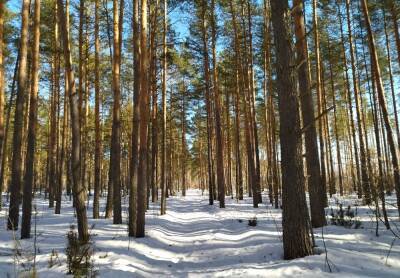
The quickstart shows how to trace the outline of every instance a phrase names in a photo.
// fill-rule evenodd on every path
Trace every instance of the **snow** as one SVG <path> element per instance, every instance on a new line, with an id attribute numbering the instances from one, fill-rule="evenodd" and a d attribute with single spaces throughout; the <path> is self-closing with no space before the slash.
<path id="1" fill-rule="evenodd" d="M 400 269 L 400 240 L 396 240 L 391 248 L 395 236 L 380 223 L 379 228 L 379 237 L 375 236 L 375 218 L 371 208 L 364 206 L 357 206 L 358 219 L 362 222 L 362 228 L 356 229 L 330 225 L 323 229 L 328 258 L 332 269 L 331 274 L 325 261 L 326 255 L 322 238 L 322 229 L 315 229 L 315 239 L 320 254 L 290 261 L 283 260 L 281 221 L 281 211 L 264 204 L 268 197 L 264 195 L 264 203 L 258 208 L 253 208 L 251 197 L 239 202 L 227 197 L 225 209 L 218 209 L 218 202 L 213 206 L 208 206 L 208 196 L 197 190 L 188 190 L 186 197 L 169 197 L 167 215 L 159 216 L 159 204 L 152 204 L 146 215 L 146 238 L 136 239 L 127 237 L 127 224 L 113 225 L 111 219 L 91 220 L 91 202 L 88 211 L 89 224 L 95 226 L 91 231 L 95 245 L 94 265 L 99 277 L 261 277 L 399 277 Z M 66 275 L 67 270 L 65 253 L 66 235 L 71 224 L 75 224 L 74 213 L 71 202 L 64 197 L 61 215 L 55 215 L 43 198 L 39 196 L 35 200 L 38 212 L 36 217 L 38 253 L 36 259 L 38 277 L 57 277 Z M 7 212 L 4 208 L 0 213 L 0 277 L 12 277 L 28 268 L 32 261 L 34 239 L 14 241 L 14 236 L 19 238 L 20 234 L 6 230 L 6 218 Z M 398 233 L 397 209 L 390 205 L 389 213 L 394 231 Z M 49 260 L 52 250 L 57 250 L 60 263 L 49 268 Z M 357 202 L 354 195 L 339 201 L 353 206 Z M 21 244 L 21 254 L 14 263 L 15 243 Z M 126 222 L 128 200 L 126 196 L 123 200 L 124 220 Z M 257 217 L 257 226 L 253 227 L 248 226 L 248 220 Z M 101 206 L 104 212 L 104 197 Z M 394 196 L 388 201 L 394 203 Z M 331 199 L 332 207 L 336 200 Z M 391 247 L 390 256 L 386 257 Z"/>

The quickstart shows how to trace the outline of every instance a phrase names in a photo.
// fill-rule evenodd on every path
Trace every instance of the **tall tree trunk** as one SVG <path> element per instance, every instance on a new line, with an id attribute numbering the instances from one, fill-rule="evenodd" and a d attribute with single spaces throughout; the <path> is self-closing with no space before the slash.
<path id="1" fill-rule="evenodd" d="M 354 158 L 356 166 L 357 180 L 353 179 L 354 189 L 356 189 L 358 194 L 358 198 L 362 198 L 362 190 L 360 181 L 361 179 L 361 172 L 359 162 L 358 146 L 356 136 L 354 121 L 351 93 L 350 90 L 350 84 L 348 70 L 349 72 L 347 61 L 345 44 L 344 31 L 344 27 L 342 21 L 342 14 L 340 9 L 340 5 L 338 3 L 338 14 L 340 29 L 343 60 L 345 77 L 345 81 L 346 87 L 345 87 L 347 98 L 347 103 L 348 107 L 349 115 L 348 119 L 350 123 L 350 133 L 352 138 L 353 144 L 352 142 L 354 153 Z"/>
<path id="2" fill-rule="evenodd" d="M 213 206 L 215 184 L 214 183 L 214 176 L 212 160 L 212 136 L 211 111 L 212 107 L 210 90 L 209 63 L 208 50 L 207 26 L 206 15 L 207 4 L 205 0 L 203 0 L 201 5 L 202 11 L 202 30 L 203 50 L 202 48 L 203 59 L 205 90 L 205 97 L 207 116 L 207 128 L 208 162 L 208 172 L 209 194 L 209 204 Z"/>
<path id="3" fill-rule="evenodd" d="M 393 30 L 394 32 L 396 45 L 397 51 L 398 64 L 400 65 L 400 37 L 398 19 L 398 13 L 396 9 L 397 9 L 398 5 L 397 6 L 395 0 L 391 0 L 387 3 L 389 3 L 389 7 L 392 21 L 393 25 Z"/>
<path id="4" fill-rule="evenodd" d="M 258 129 L 256 119 L 256 109 L 255 105 L 256 91 L 256 86 L 254 76 L 254 66 L 253 43 L 252 26 L 252 22 L 251 1 L 247 0 L 247 8 L 248 30 L 248 44 L 249 52 L 248 50 L 249 74 L 249 86 L 250 108 L 250 114 L 252 125 L 252 140 L 254 155 L 255 165 L 254 188 L 255 200 L 258 204 L 262 203 L 261 174 L 260 166 L 259 149 Z"/>
<path id="5" fill-rule="evenodd" d="M 60 78 L 61 70 L 60 66 L 61 62 L 60 58 L 59 39 L 59 24 L 57 16 L 57 11 L 58 7 L 55 2 L 54 27 L 55 34 L 54 39 L 55 43 L 54 50 L 55 58 L 54 65 L 54 91 L 55 93 L 53 106 L 51 110 L 51 132 L 50 136 L 51 144 L 51 152 L 53 161 L 50 167 L 51 174 L 50 176 L 52 185 L 49 181 L 49 188 L 51 193 L 52 193 L 49 197 L 49 207 L 54 207 L 54 201 L 56 201 L 55 213 L 59 214 L 58 210 L 60 209 L 61 205 L 61 192 L 59 192 L 59 188 L 62 184 L 59 184 L 59 176 L 58 172 L 59 166 L 59 154 L 58 150 L 59 130 L 60 99 Z M 58 202 L 57 203 L 58 197 L 60 197 Z"/>
<path id="6" fill-rule="evenodd" d="M 137 178 L 137 183 L 138 187 L 137 192 L 137 219 L 135 236 L 138 238 L 145 236 L 145 223 L 146 197 L 146 190 L 148 185 L 147 178 L 147 149 L 148 129 L 149 107 L 148 76 L 149 62 L 147 44 L 147 14 L 148 0 L 141 0 L 141 17 L 140 40 L 141 58 L 140 69 L 140 88 L 139 101 L 140 113 L 139 132 L 140 136 L 139 153 L 139 160 Z"/>
<path id="7" fill-rule="evenodd" d="M 139 152 L 139 132 L 140 110 L 139 102 L 140 92 L 140 44 L 139 21 L 139 0 L 134 0 L 133 5 L 133 17 L 132 21 L 134 37 L 133 48 L 134 70 L 134 104 L 131 145 L 132 149 L 131 153 L 130 170 L 130 174 L 129 178 L 130 182 L 129 213 L 129 222 L 128 226 L 129 232 L 129 236 L 134 237 L 136 232 L 137 210 L 137 201 L 138 189 L 136 181 L 137 181 L 137 176 Z"/>
<path id="8" fill-rule="evenodd" d="M 4 113 L 5 90 L 4 83 L 5 79 L 4 74 L 3 55 L 4 41 L 3 37 L 4 29 L 4 18 L 5 4 L 5 0 L 0 0 L 0 162 L 1 162 L 5 153 L 3 153 L 3 146 L 5 142 Z M 0 180 L 0 210 L 2 205 L 2 201 L 1 199 L 3 187 L 2 188 L 2 183 Z"/>
<path id="9" fill-rule="evenodd" d="M 181 117 L 181 154 L 180 158 L 181 160 L 182 180 L 182 196 L 186 196 L 186 151 L 187 153 L 186 144 L 186 115 L 185 98 L 186 88 L 183 80 L 182 86 L 182 90 Z"/>
<path id="10" fill-rule="evenodd" d="M 319 117 L 318 124 L 319 128 L 320 154 L 321 178 L 321 184 L 323 192 L 323 195 L 320 195 L 324 203 L 324 206 L 327 206 L 326 188 L 327 180 L 326 176 L 327 170 L 326 171 L 325 152 L 325 138 L 324 134 L 323 113 L 323 92 L 321 76 L 321 72 L 320 47 L 320 41 L 319 37 L 318 24 L 317 7 L 316 0 L 313 0 L 313 20 L 314 42 L 315 53 L 316 73 L 316 83 L 317 101 L 318 119 Z"/>
<path id="11" fill-rule="evenodd" d="M 80 134 L 81 138 L 80 137 L 81 142 L 80 147 L 80 160 L 84 162 L 84 151 L 85 139 L 83 135 L 84 133 L 84 128 L 83 124 L 84 120 L 83 106 L 84 84 L 84 70 L 85 66 L 84 43 L 84 28 L 86 16 L 85 3 L 86 0 L 79 0 L 79 16 L 78 39 L 78 79 L 79 113 L 80 116 L 79 121 Z M 86 162 L 81 163 L 81 177 L 82 181 L 81 182 L 85 192 L 85 200 L 86 198 L 86 191 L 85 184 L 83 180 L 85 175 L 84 170 L 85 164 Z"/>
<path id="12" fill-rule="evenodd" d="M 275 105 L 273 101 L 273 96 L 272 93 L 269 99 L 270 111 L 271 126 L 272 142 L 271 141 L 272 147 L 272 155 L 273 159 L 272 163 L 273 171 L 273 178 L 274 206 L 277 210 L 279 207 L 279 196 L 281 193 L 281 180 L 279 179 L 280 171 L 279 173 L 278 161 L 277 142 L 276 137 L 277 133 L 276 128 Z"/>
<path id="13" fill-rule="evenodd" d="M 56 201 L 55 214 L 60 214 L 61 212 L 62 191 L 63 187 L 63 174 L 65 157 L 66 151 L 65 153 L 66 148 L 67 136 L 66 130 L 68 125 L 68 115 L 67 117 L 68 105 L 67 99 L 68 97 L 67 92 L 68 92 L 67 88 L 65 88 L 64 99 L 64 111 L 62 128 L 61 141 L 62 139 L 61 146 L 60 157 L 58 169 L 58 180 L 57 184 L 58 186 L 57 190 Z"/>
<path id="14" fill-rule="evenodd" d="M 243 200 L 243 181 L 242 164 L 240 148 L 240 101 L 240 95 L 241 81 L 240 79 L 242 75 L 241 66 L 241 59 L 240 46 L 236 16 L 236 12 L 232 1 L 230 1 L 230 12 L 232 17 L 232 21 L 234 30 L 234 38 L 235 60 L 235 114 L 235 134 L 236 168 L 236 176 L 237 190 L 236 194 L 237 194 L 239 200 Z"/>
<path id="15" fill-rule="evenodd" d="M 265 136 L 266 153 L 267 157 L 266 181 L 268 188 L 269 201 L 273 205 L 273 199 L 272 170 L 272 152 L 271 148 L 270 127 L 269 111 L 268 98 L 268 93 L 267 93 L 270 88 L 271 78 L 271 49 L 270 47 L 271 43 L 270 32 L 271 34 L 270 9 L 269 0 L 264 0 L 263 3 L 264 16 L 263 29 L 264 39 L 263 44 L 263 86 L 264 108 L 264 114 Z"/>
<path id="16" fill-rule="evenodd" d="M 387 18 L 385 12 L 383 8 L 384 22 L 385 39 L 387 56 L 390 83 L 392 102 L 394 116 L 395 124 L 395 128 L 397 137 L 397 141 L 399 150 L 400 150 L 400 130 L 397 105 L 395 90 L 393 73 L 392 66 L 392 62 L 390 54 L 391 53 L 389 37 L 387 25 Z M 393 31 L 398 34 L 396 35 L 399 36 L 397 21 L 395 21 L 394 27 L 398 29 Z M 400 45 L 399 46 L 399 66 L 400 64 Z M 400 44 L 400 40 L 399 43 Z"/>
<path id="17" fill-rule="evenodd" d="M 322 184 L 319 159 L 318 150 L 317 134 L 315 122 L 315 116 L 314 107 L 308 70 L 309 68 L 308 64 L 307 45 L 304 22 L 303 5 L 303 0 L 295 0 L 293 4 L 295 8 L 294 13 L 295 32 L 296 38 L 297 68 L 299 83 L 302 116 L 305 129 L 305 139 L 306 159 L 309 196 L 310 201 L 311 221 L 313 228 L 322 227 L 326 223 L 325 219 L 324 202 L 325 195 L 324 188 Z"/>
<path id="18" fill-rule="evenodd" d="M 221 123 L 221 104 L 219 91 L 217 62 L 216 51 L 216 30 L 215 9 L 215 0 L 211 0 L 211 10 L 212 44 L 213 70 L 213 88 L 214 94 L 215 116 L 215 124 L 216 144 L 217 170 L 218 199 L 219 199 L 220 208 L 225 208 L 225 186 L 224 169 L 224 165 L 223 161 L 224 153 Z"/>
<path id="19" fill-rule="evenodd" d="M 287 0 L 271 0 L 272 18 L 275 39 L 275 43 L 277 58 L 277 86 L 279 105 L 279 111 L 281 124 L 280 129 L 281 152 L 283 203 L 283 235 L 284 259 L 292 259 L 306 256 L 312 254 L 312 248 L 309 236 L 308 213 L 306 201 L 303 170 L 302 155 L 302 145 L 300 125 L 299 106 L 296 91 L 295 79 L 292 60 L 294 56 L 291 48 L 290 20 L 289 9 Z"/>
<path id="20" fill-rule="evenodd" d="M 37 99 L 39 75 L 39 53 L 40 31 L 40 0 L 35 0 L 34 10 L 33 41 L 31 74 L 32 80 L 30 96 L 29 121 L 28 133 L 27 154 L 25 170 L 23 196 L 21 238 L 30 238 L 32 206 L 32 191 L 34 180 L 34 170 L 35 152 L 36 134 L 37 112 Z"/>
<path id="21" fill-rule="evenodd" d="M 225 87 L 225 98 L 226 126 L 226 142 L 227 146 L 226 159 L 227 166 L 226 183 L 226 188 L 227 188 L 232 199 L 233 199 L 232 174 L 232 161 L 231 157 L 232 153 L 231 146 L 232 146 L 231 141 L 231 126 L 230 119 L 231 121 L 230 114 L 230 93 L 229 89 Z"/>
<path id="22" fill-rule="evenodd" d="M 10 230 L 17 230 L 18 226 L 19 212 L 21 183 L 22 169 L 22 142 L 23 120 L 23 114 L 25 97 L 27 94 L 27 80 L 28 74 L 27 63 L 29 20 L 29 0 L 23 0 L 21 14 L 22 18 L 21 23 L 20 50 L 20 60 L 18 72 L 18 85 L 14 121 L 12 165 L 11 166 L 10 200 L 8 221 L 7 228 Z"/>
<path id="23" fill-rule="evenodd" d="M 242 162 L 240 148 L 240 102 L 239 89 L 240 91 L 239 84 L 239 72 L 237 68 L 238 67 L 236 64 L 235 81 L 235 137 L 236 171 L 236 186 L 237 190 L 236 194 L 238 200 L 243 200 L 243 183 Z"/>
<path id="24" fill-rule="evenodd" d="M 56 143 L 57 127 L 56 115 L 57 111 L 57 101 L 59 90 L 59 56 L 55 46 L 52 60 L 53 58 L 51 71 L 52 73 L 52 79 L 50 109 L 50 135 L 48 152 L 49 158 L 49 168 L 48 172 L 49 178 L 47 183 L 49 198 L 49 208 L 53 208 L 56 188 L 56 167 L 57 145 Z M 55 36 L 54 38 L 56 41 L 58 36 L 57 29 L 57 25 L 56 23 L 54 28 L 55 32 Z"/>
<path id="25" fill-rule="evenodd" d="M 243 49 L 243 55 L 241 55 L 242 62 L 239 64 L 242 64 L 242 71 L 241 76 L 243 76 L 242 88 L 244 92 L 244 100 L 245 132 L 245 141 L 247 157 L 247 165 L 248 173 L 247 171 L 248 180 L 247 184 L 248 186 L 248 195 L 253 197 L 253 206 L 258 208 L 258 203 L 259 201 L 257 191 L 258 179 L 257 174 L 255 154 L 253 112 L 252 103 L 253 91 L 251 79 L 251 70 L 249 64 L 248 37 L 245 19 L 244 1 L 242 0 L 241 3 L 242 31 L 244 51 Z"/>
<path id="26" fill-rule="evenodd" d="M 343 196 L 344 192 L 343 186 L 342 165 L 341 152 L 339 138 L 338 132 L 337 117 L 337 107 L 335 90 L 334 81 L 332 60 L 331 47 L 330 40 L 328 36 L 329 68 L 330 79 L 332 98 L 334 114 L 334 130 L 336 146 L 336 156 L 338 165 L 339 187 L 340 196 Z"/>
<path id="27" fill-rule="evenodd" d="M 361 110 L 359 86 L 357 78 L 356 62 L 354 52 L 353 40 L 350 13 L 350 0 L 346 0 L 347 25 L 348 31 L 348 38 L 350 50 L 350 54 L 352 70 L 353 84 L 354 95 L 356 107 L 356 113 L 357 119 L 360 150 L 361 174 L 361 184 L 366 203 L 369 204 L 371 203 L 370 189 L 367 164 L 365 144 L 364 137 L 364 132 L 362 123 L 363 121 Z"/>
<path id="28" fill-rule="evenodd" d="M 120 162 L 121 158 L 120 125 L 121 127 L 120 112 L 121 92 L 120 85 L 120 58 L 121 53 L 120 34 L 120 20 L 122 20 L 119 15 L 118 0 L 113 0 L 113 31 L 114 35 L 113 54 L 113 62 L 112 67 L 113 77 L 112 84 L 114 96 L 113 111 L 113 117 L 111 141 L 111 147 L 110 154 L 111 152 L 110 162 L 111 174 L 109 178 L 111 179 L 113 190 L 113 224 L 122 224 L 121 197 L 121 175 Z"/>
<path id="29" fill-rule="evenodd" d="M 72 177 L 72 166 L 72 161 L 70 153 L 71 148 L 70 144 L 67 144 L 67 152 L 65 153 L 69 154 L 66 162 L 66 192 L 69 197 L 70 201 L 73 194 L 71 194 L 72 192 L 72 181 L 71 183 Z M 70 0 L 65 0 L 65 10 L 66 26 L 66 30 L 68 38 L 69 38 L 70 30 Z M 64 89 L 67 96 L 67 107 L 69 107 L 69 99 L 70 99 L 68 94 L 70 93 L 68 78 L 67 74 L 64 74 L 65 89 L 64 87 Z M 66 130 L 67 136 L 66 136 L 69 140 L 70 134 L 69 129 L 68 129 L 70 118 L 70 112 L 69 112 L 65 115 L 67 115 L 67 119 Z M 64 69 L 66 73 L 68 71 L 67 70 L 64 62 Z M 62 38 L 61 36 L 60 45 L 62 44 Z M 61 30 L 61 25 L 60 27 L 60 32 Z M 60 50 L 62 50 L 61 47 Z"/>
<path id="30" fill-rule="evenodd" d="M 377 86 L 378 98 L 384 122 L 387 135 L 387 138 L 392 159 L 394 182 L 397 198 L 397 205 L 400 215 L 400 174 L 398 158 L 395 144 L 394 137 L 391 126 L 387 107 L 385 94 L 382 80 L 381 76 L 381 72 L 379 63 L 378 56 L 375 44 L 375 40 L 372 31 L 371 22 L 369 16 L 368 8 L 366 0 L 361 0 L 362 8 L 366 25 L 372 62 L 376 84 Z"/>
<path id="31" fill-rule="evenodd" d="M 164 0 L 164 4 L 163 35 L 163 57 L 162 64 L 163 62 L 162 89 L 162 140 L 161 149 L 162 147 L 161 154 L 161 215 L 164 215 L 166 212 L 166 189 L 167 191 L 166 184 L 166 137 L 167 129 L 166 125 L 167 117 L 166 105 L 167 83 L 167 72 L 168 68 L 167 59 L 168 52 L 167 41 L 167 34 L 168 28 L 167 30 L 168 12 L 168 0 Z"/>
<path id="32" fill-rule="evenodd" d="M 69 90 L 68 94 L 70 102 L 70 111 L 72 134 L 72 147 L 71 151 L 72 161 L 72 170 L 73 190 L 78 226 L 78 233 L 80 241 L 87 242 L 89 238 L 85 200 L 85 194 L 81 182 L 80 139 L 79 116 L 79 105 L 78 101 L 79 99 L 76 91 L 74 73 L 72 66 L 72 59 L 70 47 L 68 28 L 62 0 L 57 0 L 58 6 L 58 14 L 60 25 L 62 41 L 63 45 L 64 59 Z"/>
<path id="33" fill-rule="evenodd" d="M 157 74 L 157 50 L 156 39 L 158 28 L 157 20 L 158 18 L 159 0 L 156 0 L 151 6 L 151 14 L 150 51 L 149 58 L 150 56 L 149 88 L 151 92 L 152 103 L 151 114 L 151 150 L 150 177 L 151 197 L 151 201 L 154 202 L 158 199 L 157 174 L 158 146 L 158 105 L 157 82 L 156 78 Z"/>
<path id="34" fill-rule="evenodd" d="M 382 207 L 382 211 L 384 218 L 384 222 L 387 229 L 391 228 L 390 226 L 387 214 L 386 206 L 385 193 L 384 182 L 383 157 L 381 146 L 381 141 L 379 129 L 379 123 L 377 103 L 376 92 L 376 87 L 375 82 L 376 81 L 372 80 L 372 88 L 373 86 L 372 92 L 370 98 L 372 94 L 372 101 L 371 99 L 372 107 L 372 113 L 374 125 L 374 129 L 376 144 L 377 153 L 378 175 L 377 179 L 378 189 L 378 194 L 381 201 Z M 374 72 L 372 72 L 372 77 L 374 77 Z"/>
<path id="35" fill-rule="evenodd" d="M 85 19 L 85 27 L 84 50 L 84 58 L 83 74 L 84 90 L 82 94 L 81 133 L 82 142 L 81 151 L 81 161 L 85 161 L 82 164 L 82 174 L 81 178 L 82 180 L 82 184 L 86 193 L 87 201 L 89 196 L 91 196 L 90 185 L 87 180 L 89 178 L 87 177 L 88 165 L 88 130 L 87 126 L 89 109 L 89 100 L 90 96 L 88 71 L 89 59 L 89 41 L 88 32 L 89 24 L 88 13 L 86 12 L 84 13 Z"/>
<path id="36" fill-rule="evenodd" d="M 99 27 L 99 0 L 95 0 L 95 141 L 94 168 L 94 189 L 93 212 L 93 218 L 95 219 L 99 218 L 99 204 L 101 180 L 101 142 L 100 115 L 100 70 L 99 68 L 100 64 L 100 60 L 99 56 L 100 52 Z"/>

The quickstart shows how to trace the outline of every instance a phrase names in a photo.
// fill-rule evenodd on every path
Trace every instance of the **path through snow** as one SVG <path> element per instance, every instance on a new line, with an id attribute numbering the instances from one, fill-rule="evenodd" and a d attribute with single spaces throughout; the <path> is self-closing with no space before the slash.
<path id="1" fill-rule="evenodd" d="M 400 241 L 395 242 L 388 260 L 385 264 L 388 251 L 394 237 L 380 225 L 380 237 L 375 237 L 375 225 L 370 208 L 359 207 L 358 212 L 361 216 L 363 229 L 350 229 L 334 226 L 324 227 L 324 235 L 330 261 L 334 272 L 329 275 L 325 260 L 325 253 L 291 261 L 281 260 L 283 253 L 281 239 L 281 212 L 263 204 L 256 210 L 251 205 L 251 197 L 239 202 L 227 198 L 226 209 L 219 209 L 217 204 L 213 206 L 208 206 L 208 197 L 197 190 L 189 190 L 186 197 L 173 197 L 168 200 L 168 211 L 166 216 L 159 216 L 159 205 L 152 205 L 146 216 L 146 237 L 142 239 L 130 239 L 127 235 L 127 225 L 113 225 L 111 220 L 102 219 L 96 220 L 91 219 L 91 203 L 88 210 L 90 224 L 94 225 L 92 232 L 96 250 L 94 258 L 95 267 L 100 277 L 120 278 L 125 277 L 289 277 L 297 276 L 306 277 L 366 277 L 399 277 L 400 269 Z M 47 201 L 38 198 L 37 234 L 39 253 L 37 257 L 37 265 L 39 277 L 58 277 L 66 274 L 66 265 L 64 253 L 67 232 L 71 224 L 75 223 L 71 202 L 63 200 L 62 215 L 54 215 L 53 210 L 47 209 Z M 13 277 L 15 273 L 24 269 L 20 263 L 15 270 L 12 256 L 14 248 L 13 233 L 5 230 L 7 213 L 4 209 L 0 213 L 0 277 Z M 20 257 L 22 263 L 33 250 L 33 239 L 20 241 L 24 256 Z M 48 263 L 52 249 L 58 251 L 61 264 L 49 268 Z M 321 236 L 321 229 L 315 230 L 317 246 L 323 247 Z M 247 221 L 253 217 L 257 217 L 257 227 L 249 227 Z M 127 199 L 124 199 L 124 219 L 126 222 Z M 391 215 L 396 219 L 396 209 L 391 209 Z"/>

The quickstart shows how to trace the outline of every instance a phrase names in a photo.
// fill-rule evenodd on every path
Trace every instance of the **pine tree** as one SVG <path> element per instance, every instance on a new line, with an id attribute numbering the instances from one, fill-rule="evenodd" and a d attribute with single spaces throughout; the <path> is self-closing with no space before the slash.
<path id="1" fill-rule="evenodd" d="M 302 156 L 302 145 L 300 125 L 299 105 L 297 97 L 293 66 L 293 56 L 291 42 L 289 9 L 287 0 L 271 0 L 272 18 L 277 59 L 277 87 L 279 104 L 280 126 L 281 159 L 282 175 L 282 200 L 283 210 L 282 214 L 284 257 L 286 259 L 292 259 L 306 256 L 312 254 L 311 242 L 309 236 L 308 213 L 305 196 Z"/>

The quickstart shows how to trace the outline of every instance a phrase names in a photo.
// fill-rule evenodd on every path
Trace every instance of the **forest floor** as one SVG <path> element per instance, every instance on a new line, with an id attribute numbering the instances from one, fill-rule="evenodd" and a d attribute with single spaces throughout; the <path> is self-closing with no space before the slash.
<path id="1" fill-rule="evenodd" d="M 127 225 L 113 225 L 110 219 L 91 220 L 91 203 L 88 210 L 89 223 L 93 226 L 92 231 L 95 252 L 92 258 L 94 269 L 99 277 L 235 277 L 367 277 L 399 277 L 400 269 L 400 239 L 394 240 L 395 236 L 380 223 L 377 238 L 374 212 L 368 207 L 359 205 L 354 197 L 330 200 L 331 208 L 327 209 L 327 214 L 331 215 L 331 209 L 335 211 L 337 202 L 343 203 L 345 209 L 350 203 L 354 224 L 349 228 L 332 225 L 314 231 L 317 248 L 320 254 L 290 261 L 282 260 L 283 253 L 281 225 L 281 211 L 265 205 L 268 196 L 264 196 L 264 203 L 257 209 L 253 208 L 251 197 L 239 202 L 227 197 L 226 209 L 219 209 L 217 201 L 214 206 L 208 206 L 208 196 L 197 190 L 189 190 L 186 197 L 172 197 L 168 199 L 168 210 L 166 215 L 159 216 L 159 205 L 151 205 L 146 216 L 146 237 L 141 239 L 130 239 L 127 235 Z M 66 243 L 66 234 L 75 222 L 73 209 L 69 200 L 63 200 L 62 215 L 54 215 L 53 210 L 48 208 L 47 201 L 40 197 L 35 200 L 38 214 L 32 217 L 34 223 L 36 217 L 36 243 L 37 247 L 36 266 L 39 277 L 59 277 L 67 274 L 67 265 L 65 253 Z M 19 237 L 19 231 L 15 233 L 6 230 L 6 218 L 7 212 L 4 208 L 0 213 L 0 277 L 15 277 L 31 267 L 33 261 L 34 239 L 24 240 L 13 240 Z M 395 221 L 397 217 L 397 209 L 389 205 L 393 231 L 400 235 L 400 223 Z M 126 223 L 128 199 L 123 199 L 124 219 Z M 248 219 L 257 218 L 257 225 L 253 227 L 248 225 Z M 105 198 L 101 201 L 103 212 Z M 388 201 L 394 204 L 394 196 Z M 323 250 L 325 241 L 327 253 Z M 326 255 L 332 272 L 330 273 Z"/>

